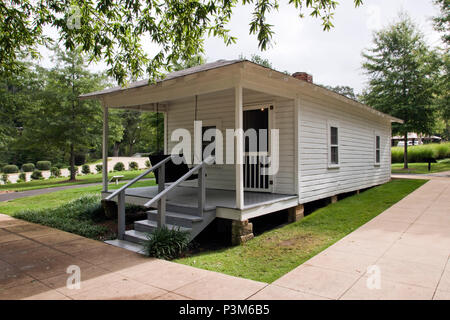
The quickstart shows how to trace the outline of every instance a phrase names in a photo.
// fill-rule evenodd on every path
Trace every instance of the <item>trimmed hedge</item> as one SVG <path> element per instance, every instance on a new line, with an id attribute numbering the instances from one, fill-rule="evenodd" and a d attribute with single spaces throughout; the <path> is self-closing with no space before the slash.
<path id="1" fill-rule="evenodd" d="M 138 170 L 139 168 L 139 166 L 137 162 L 133 161 L 129 163 L 129 170 Z"/>
<path id="2" fill-rule="evenodd" d="M 61 172 L 60 168 L 59 168 L 55 166 L 53 167 L 52 167 L 50 171 L 51 171 L 51 176 L 55 177 L 59 177 L 61 176 Z"/>
<path id="3" fill-rule="evenodd" d="M 82 172 L 83 174 L 87 174 L 91 173 L 90 168 L 90 166 L 86 164 L 85 163 L 82 167 L 81 173 Z"/>
<path id="4" fill-rule="evenodd" d="M 15 165 L 6 165 L 2 168 L 2 172 L 6 174 L 13 173 L 17 173 L 19 172 L 19 168 Z"/>
<path id="5" fill-rule="evenodd" d="M 50 170 L 51 168 L 51 162 L 49 161 L 38 161 L 36 164 L 36 169 L 41 170 Z"/>
<path id="6" fill-rule="evenodd" d="M 21 170 L 24 172 L 33 172 L 35 169 L 35 165 L 32 163 L 26 163 L 22 165 Z"/>
<path id="7" fill-rule="evenodd" d="M 442 143 L 440 144 L 428 144 L 416 146 L 408 146 L 408 162 L 414 163 L 427 162 L 428 157 L 436 160 L 450 158 L 450 143 Z M 391 151 L 392 163 L 403 163 L 404 147 L 392 147 Z"/>
<path id="8" fill-rule="evenodd" d="M 146 160 L 145 163 L 146 168 L 150 168 L 151 165 L 150 160 Z"/>
<path id="9" fill-rule="evenodd" d="M 95 168 L 97 172 L 98 173 L 102 173 L 103 167 L 103 165 L 101 164 L 97 164 L 95 167 Z"/>
<path id="10" fill-rule="evenodd" d="M 18 181 L 16 182 L 26 182 L 26 174 L 27 173 L 23 172 L 19 174 Z"/>
<path id="11" fill-rule="evenodd" d="M 114 166 L 114 171 L 124 171 L 125 169 L 125 165 L 121 162 L 117 162 Z"/>
<path id="12" fill-rule="evenodd" d="M 39 180 L 43 179 L 43 176 L 41 171 L 39 170 L 34 170 L 32 174 L 31 175 L 31 179 L 34 180 Z"/>

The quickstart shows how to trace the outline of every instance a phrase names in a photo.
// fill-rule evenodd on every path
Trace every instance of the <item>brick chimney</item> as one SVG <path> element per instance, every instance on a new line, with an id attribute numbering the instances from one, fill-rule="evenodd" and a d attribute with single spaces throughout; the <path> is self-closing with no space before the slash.
<path id="1" fill-rule="evenodd" d="M 297 79 L 305 81 L 311 83 L 313 83 L 313 79 L 312 75 L 309 74 L 305 72 L 296 72 L 292 74 L 293 77 Z"/>

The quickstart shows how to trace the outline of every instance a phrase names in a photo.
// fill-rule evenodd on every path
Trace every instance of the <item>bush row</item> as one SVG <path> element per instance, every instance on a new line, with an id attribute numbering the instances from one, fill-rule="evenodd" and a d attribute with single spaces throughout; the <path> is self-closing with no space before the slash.
<path id="1" fill-rule="evenodd" d="M 427 162 L 427 159 L 433 159 L 437 160 L 441 159 L 450 158 L 450 142 L 445 143 L 437 144 L 430 144 L 415 146 L 408 146 L 408 162 L 414 163 L 421 162 Z M 392 163 L 402 163 L 403 161 L 404 150 L 403 147 L 392 147 L 391 152 L 392 159 Z"/>

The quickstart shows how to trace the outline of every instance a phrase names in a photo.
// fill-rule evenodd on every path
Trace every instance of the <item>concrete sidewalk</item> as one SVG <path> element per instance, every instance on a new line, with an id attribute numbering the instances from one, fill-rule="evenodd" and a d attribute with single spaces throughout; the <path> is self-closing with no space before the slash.
<path id="1" fill-rule="evenodd" d="M 0 299 L 224 299 L 228 300 L 255 299 L 450 299 L 450 179 L 433 179 L 389 209 L 319 254 L 271 284 L 238 278 L 157 259 L 150 259 L 128 251 L 69 233 L 0 215 Z M 81 289 L 68 289 L 66 285 L 69 276 L 66 272 L 69 265 L 79 266 L 81 273 Z M 381 289 L 368 289 L 366 283 L 370 275 L 365 272 L 371 266 L 380 272 Z"/>
<path id="2" fill-rule="evenodd" d="M 372 220 L 311 259 L 279 279 L 251 298 L 258 299 L 275 299 L 279 298 L 294 299 L 310 298 L 314 294 L 317 298 L 338 299 L 450 299 L 450 179 L 433 179 Z M 375 278 L 379 274 L 380 288 L 369 288 Z"/>

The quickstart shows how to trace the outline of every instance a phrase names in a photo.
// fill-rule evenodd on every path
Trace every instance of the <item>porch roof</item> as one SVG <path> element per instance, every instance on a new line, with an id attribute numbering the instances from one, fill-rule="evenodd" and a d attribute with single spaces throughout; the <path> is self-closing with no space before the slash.
<path id="1" fill-rule="evenodd" d="M 177 71 L 170 73 L 163 79 L 156 79 L 155 82 L 159 83 L 181 77 L 201 72 L 206 71 L 241 62 L 247 60 L 239 59 L 234 60 L 217 60 L 217 61 Z M 118 86 L 110 88 L 81 95 L 80 96 L 81 99 L 91 98 L 95 98 L 103 95 L 117 92 L 145 86 L 149 85 L 149 78 L 137 81 L 129 84 L 125 87 Z"/>
<path id="2" fill-rule="evenodd" d="M 267 71 L 266 75 L 273 80 L 281 80 L 283 84 L 278 84 L 291 93 L 293 89 L 295 90 L 300 89 L 313 95 L 317 94 L 330 97 L 370 112 L 380 117 L 387 118 L 392 122 L 403 123 L 403 120 L 384 113 L 358 101 L 319 85 L 294 78 L 276 70 L 260 65 L 245 59 L 237 59 L 233 60 L 219 60 L 201 65 L 170 73 L 163 79 L 157 79 L 155 84 L 160 84 L 171 80 L 217 69 L 236 64 L 244 63 L 260 71 Z M 129 90 L 151 86 L 148 79 L 133 82 L 124 87 L 119 86 L 85 94 L 79 96 L 81 100 L 90 99 L 99 99 L 105 96 L 112 95 L 119 93 L 125 93 Z M 256 75 L 261 77 L 261 73 L 257 73 L 251 77 Z M 288 83 L 289 80 L 290 88 L 287 87 Z M 273 75 L 278 73 L 278 77 Z"/>

